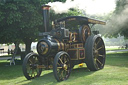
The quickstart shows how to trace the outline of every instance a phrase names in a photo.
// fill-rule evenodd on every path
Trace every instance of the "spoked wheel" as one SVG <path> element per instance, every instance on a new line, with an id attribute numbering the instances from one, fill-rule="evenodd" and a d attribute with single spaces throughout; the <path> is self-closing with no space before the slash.
<path id="1" fill-rule="evenodd" d="M 91 35 L 91 31 L 88 25 L 84 25 L 80 27 L 79 32 L 79 37 L 82 42 L 85 43 L 87 38 L 89 38 L 87 37 Z"/>
<path id="2" fill-rule="evenodd" d="M 24 59 L 22 68 L 24 76 L 28 79 L 28 80 L 33 79 L 40 76 L 40 75 L 42 71 L 42 69 L 37 67 L 40 65 L 41 65 L 41 63 L 39 59 L 39 56 L 37 54 L 33 53 L 30 53 L 26 55 Z"/>
<path id="3" fill-rule="evenodd" d="M 93 36 L 89 36 L 87 39 L 87 40 L 85 44 L 85 53 L 86 57 L 85 60 L 86 58 L 86 63 L 89 70 L 94 71 L 96 71 L 102 69 L 104 67 L 106 55 L 105 46 L 103 41 L 101 37 L 97 35 Z"/>
<path id="4" fill-rule="evenodd" d="M 53 72 L 55 77 L 57 81 L 62 81 L 68 79 L 70 75 L 71 69 L 71 65 L 70 58 L 68 54 L 69 53 L 67 53 L 63 51 L 59 52 L 58 52 L 55 57 L 53 65 Z"/>

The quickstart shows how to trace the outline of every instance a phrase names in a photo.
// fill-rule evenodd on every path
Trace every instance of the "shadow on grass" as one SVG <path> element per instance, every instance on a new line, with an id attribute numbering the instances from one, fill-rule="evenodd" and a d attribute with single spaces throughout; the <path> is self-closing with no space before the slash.
<path id="1" fill-rule="evenodd" d="M 74 78 L 75 79 L 85 76 L 91 75 L 91 74 L 95 72 L 90 72 L 87 68 L 83 67 L 84 68 L 77 68 L 72 70 L 71 73 L 71 74 L 68 80 L 60 82 L 57 82 L 55 78 L 52 69 L 50 73 L 45 74 L 41 76 L 38 78 L 30 80 L 27 80 L 28 81 L 32 81 L 23 85 L 47 85 L 48 84 L 53 85 L 57 85 L 55 84 L 66 82 L 64 83 L 69 82 L 74 82 Z M 26 82 L 26 80 L 23 81 L 20 82 Z M 43 74 L 43 70 L 42 73 Z"/>
<path id="2" fill-rule="evenodd" d="M 12 57 L 12 55 L 1 55 L 0 58 L 3 57 Z"/>
<path id="3" fill-rule="evenodd" d="M 121 67 L 128 67 L 128 62 L 127 64 L 128 60 L 128 52 L 123 52 L 125 53 L 119 52 L 121 53 L 115 53 L 107 54 L 106 59 L 106 65 L 116 66 Z"/>
<path id="4" fill-rule="evenodd" d="M 29 81 L 28 83 L 29 80 L 25 79 L 24 75 L 23 77 L 22 69 L 22 65 L 14 65 L 10 66 L 9 64 L 10 63 L 5 60 L 1 61 L 0 62 L 0 80 L 12 80 L 16 79 L 20 77 L 22 77 L 22 79 L 18 82 L 16 83 L 21 84 L 23 82 L 28 84 L 23 84 L 25 85 L 29 84 L 36 85 L 39 83 L 40 85 L 45 84 L 52 84 L 52 85 L 57 83 L 56 79 L 54 77 L 53 71 L 51 70 L 46 70 L 42 71 L 42 73 L 40 77 L 35 79 L 30 80 L 30 83 Z M 80 68 L 76 68 L 71 71 L 71 74 L 68 80 L 63 82 L 67 82 L 72 81 L 73 83 L 74 79 L 75 79 L 85 76 L 87 76 L 93 73 L 94 72 L 90 72 L 86 67 L 82 67 Z"/>
<path id="5" fill-rule="evenodd" d="M 0 62 L 0 68 L 2 66 L 6 66 L 10 64 L 7 60 L 3 60 L 5 61 L 1 60 L 4 62 Z"/>
<path id="6" fill-rule="evenodd" d="M 23 76 L 22 71 L 22 66 L 20 65 L 11 65 L 10 67 L 10 62 L 6 60 L 1 60 L 0 63 L 0 80 L 8 80 L 15 79 L 19 77 Z"/>

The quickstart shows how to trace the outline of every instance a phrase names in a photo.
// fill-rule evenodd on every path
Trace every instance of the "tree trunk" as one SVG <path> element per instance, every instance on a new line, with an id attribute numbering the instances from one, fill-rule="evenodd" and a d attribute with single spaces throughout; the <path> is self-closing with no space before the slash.
<path id="1" fill-rule="evenodd" d="M 24 40 L 25 46 L 26 44 L 25 52 L 26 54 L 30 52 L 31 50 L 31 46 L 32 40 L 28 39 L 26 40 Z"/>
<path id="2" fill-rule="evenodd" d="M 21 50 L 19 46 L 20 43 L 18 41 L 17 42 L 14 42 L 15 45 L 15 49 L 14 52 L 16 52 L 16 56 L 18 53 L 19 55 L 21 54 Z M 16 48 L 17 47 L 17 49 Z M 16 51 L 15 51 L 16 50 Z"/>

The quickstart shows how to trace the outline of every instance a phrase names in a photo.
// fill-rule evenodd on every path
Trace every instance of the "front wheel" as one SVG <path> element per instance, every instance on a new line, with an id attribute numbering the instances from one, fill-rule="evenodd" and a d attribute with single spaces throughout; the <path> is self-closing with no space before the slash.
<path id="1" fill-rule="evenodd" d="M 69 53 L 67 53 L 63 51 L 59 52 L 58 52 L 55 57 L 53 65 L 53 72 L 55 77 L 57 81 L 61 81 L 66 80 L 69 78 L 71 70 L 71 63 L 70 58 L 68 54 Z"/>
<path id="2" fill-rule="evenodd" d="M 35 53 L 30 53 L 26 55 L 23 62 L 22 68 L 24 76 L 28 79 L 28 80 L 33 79 L 40 76 L 41 72 L 42 72 L 42 68 L 38 68 L 39 65 L 41 65 L 41 63 L 39 59 L 39 56 Z"/>

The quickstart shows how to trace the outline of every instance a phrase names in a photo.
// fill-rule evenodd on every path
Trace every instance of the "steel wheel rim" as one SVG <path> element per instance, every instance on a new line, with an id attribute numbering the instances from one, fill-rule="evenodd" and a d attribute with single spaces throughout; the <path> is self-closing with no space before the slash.
<path id="1" fill-rule="evenodd" d="M 99 37 L 95 40 L 93 48 L 93 55 L 94 63 L 97 69 L 102 69 L 104 67 L 105 61 L 105 55 L 106 57 L 105 52 L 105 46 L 103 40 Z"/>
<path id="2" fill-rule="evenodd" d="M 37 56 L 34 55 L 32 56 L 28 59 L 28 61 L 26 65 L 27 73 L 31 79 L 32 79 L 39 76 L 40 74 L 41 69 L 36 67 L 39 65 L 40 65 L 40 63 L 37 57 Z"/>
<path id="3" fill-rule="evenodd" d="M 65 80 L 69 77 L 70 73 L 70 58 L 69 60 L 68 55 L 64 54 L 60 56 L 59 56 L 58 60 L 57 63 L 58 61 L 57 66 L 57 73 L 58 77 L 61 81 L 64 80 Z"/>

